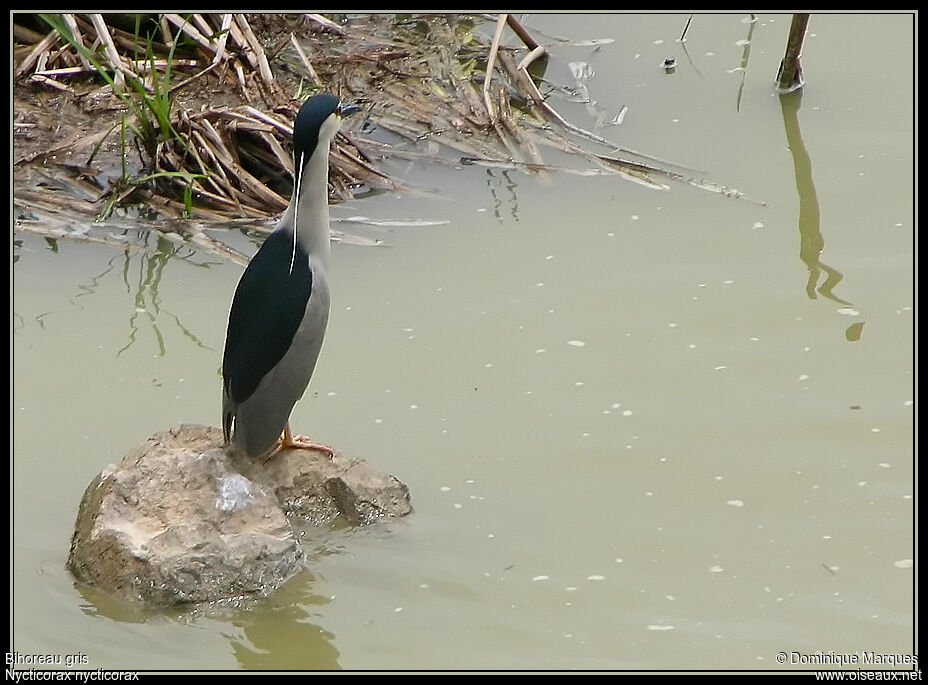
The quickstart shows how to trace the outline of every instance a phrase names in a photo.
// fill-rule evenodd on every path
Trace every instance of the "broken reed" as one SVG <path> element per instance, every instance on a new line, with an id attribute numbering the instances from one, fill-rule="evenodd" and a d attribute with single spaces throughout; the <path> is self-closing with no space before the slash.
<path id="1" fill-rule="evenodd" d="M 555 109 L 550 96 L 558 90 L 538 77 L 548 53 L 510 13 L 496 16 L 496 29 L 489 43 L 479 38 L 475 27 L 484 19 L 455 15 L 361 15 L 340 26 L 317 15 L 298 15 L 296 24 L 266 50 L 246 14 L 154 14 L 155 33 L 129 32 L 106 25 L 107 15 L 60 15 L 49 19 L 55 29 L 46 36 L 35 36 L 34 46 L 15 71 L 50 86 L 56 69 L 93 68 L 116 94 L 128 100 L 126 125 L 141 139 L 142 169 L 109 194 L 108 206 L 132 200 L 156 201 L 156 209 L 185 215 L 265 218 L 284 209 L 293 168 L 290 152 L 291 122 L 303 97 L 321 87 L 366 104 L 365 121 L 400 138 L 389 144 L 356 131 L 338 136 L 332 151 L 331 184 L 335 196 L 349 199 L 358 187 L 401 189 L 405 186 L 374 168 L 371 159 L 396 157 L 455 164 L 507 165 L 536 175 L 565 169 L 545 162 L 544 147 L 586 161 L 589 168 L 569 170 L 586 174 L 613 174 L 662 190 L 677 181 L 739 197 L 739 192 L 692 178 L 684 167 L 615 145 L 607 139 L 570 122 Z M 175 107 L 172 99 L 184 89 L 206 88 L 233 81 L 246 105 Z M 200 70 L 178 81 L 171 64 Z M 518 47 L 503 45 L 507 27 L 521 40 Z M 438 152 L 422 152 L 421 141 L 435 141 Z M 288 81 L 289 96 L 278 77 L 296 75 Z M 606 149 L 601 153 L 588 150 L 590 144 Z"/>

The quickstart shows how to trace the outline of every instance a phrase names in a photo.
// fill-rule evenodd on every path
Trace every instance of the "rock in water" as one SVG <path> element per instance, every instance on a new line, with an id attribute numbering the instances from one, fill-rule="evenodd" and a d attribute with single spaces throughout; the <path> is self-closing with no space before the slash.
<path id="1" fill-rule="evenodd" d="M 219 428 L 185 424 L 153 436 L 146 443 L 130 451 L 118 466 L 108 466 L 87 487 L 79 509 L 67 564 L 77 579 L 93 587 L 157 607 L 268 594 L 304 567 L 304 556 L 288 516 L 304 530 L 306 523 L 324 524 L 340 516 L 356 526 L 384 517 L 399 517 L 411 512 L 408 489 L 392 476 L 378 472 L 362 461 L 336 454 L 334 459 L 306 450 L 286 450 L 265 464 L 223 449 Z"/>

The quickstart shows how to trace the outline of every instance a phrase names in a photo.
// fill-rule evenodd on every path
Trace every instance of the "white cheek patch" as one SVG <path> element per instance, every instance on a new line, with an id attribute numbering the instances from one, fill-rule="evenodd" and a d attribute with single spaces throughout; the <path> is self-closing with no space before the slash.
<path id="1" fill-rule="evenodd" d="M 319 141 L 328 143 L 334 138 L 340 127 L 341 123 L 340 117 L 336 114 L 332 114 L 325 120 L 320 128 Z"/>

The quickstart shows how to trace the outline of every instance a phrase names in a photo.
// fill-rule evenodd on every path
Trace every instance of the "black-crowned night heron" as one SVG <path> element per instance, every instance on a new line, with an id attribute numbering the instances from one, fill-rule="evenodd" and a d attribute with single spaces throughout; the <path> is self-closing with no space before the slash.
<path id="1" fill-rule="evenodd" d="M 329 290 L 326 271 L 330 247 L 328 196 L 329 147 L 339 128 L 342 118 L 361 109 L 358 105 L 341 103 L 334 95 L 324 93 L 313 96 L 303 104 L 295 120 L 293 137 L 295 178 L 292 199 L 276 227 L 251 260 L 236 288 L 230 311 L 223 361 L 222 425 L 226 444 L 233 443 L 250 456 L 257 457 L 294 447 L 317 450 L 332 454 L 331 448 L 290 433 L 289 414 L 308 386 L 323 342 L 329 311 Z"/>

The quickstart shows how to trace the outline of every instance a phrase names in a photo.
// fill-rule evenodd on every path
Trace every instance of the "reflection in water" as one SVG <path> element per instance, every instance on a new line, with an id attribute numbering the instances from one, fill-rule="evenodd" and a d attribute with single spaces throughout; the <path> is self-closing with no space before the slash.
<path id="1" fill-rule="evenodd" d="M 189 605 L 163 610 L 152 609 L 120 599 L 103 592 L 75 583 L 75 588 L 85 601 L 80 608 L 86 616 L 99 617 L 126 624 L 154 624 L 173 621 L 194 628 L 208 620 L 236 626 L 242 630 L 246 639 L 239 635 L 226 635 L 236 659 L 241 667 L 248 670 L 340 670 L 339 653 L 332 643 L 334 635 L 311 622 L 307 607 L 322 606 L 331 600 L 311 593 L 312 578 L 308 572 L 301 572 L 268 598 L 201 605 Z M 201 668 L 215 668 L 222 664 L 207 664 L 205 660 L 195 666 Z"/>
<path id="2" fill-rule="evenodd" d="M 740 84 L 738 90 L 736 105 L 736 111 L 740 112 L 740 106 L 742 99 L 746 74 L 750 56 L 751 46 L 753 35 L 757 22 L 757 18 L 755 14 L 751 14 L 748 19 L 749 28 L 747 36 L 743 43 L 743 49 L 742 58 L 740 66 Z"/>
<path id="3" fill-rule="evenodd" d="M 816 291 L 829 299 L 847 306 L 852 304 L 834 295 L 833 290 L 843 278 L 842 273 L 824 263 L 820 259 L 825 243 L 820 227 L 820 211 L 812 174 L 812 166 L 810 157 L 803 143 L 799 126 L 798 113 L 801 105 L 802 91 L 797 91 L 780 97 L 787 142 L 793 158 L 796 184 L 799 197 L 800 258 L 808 267 L 809 277 L 806 287 L 806 291 L 810 299 L 816 299 Z M 818 286 L 819 277 L 824 273 L 826 279 Z"/>
<path id="4" fill-rule="evenodd" d="M 90 284 L 78 284 L 78 290 L 80 291 L 68 300 L 79 310 L 84 310 L 83 306 L 78 300 L 82 298 L 92 296 L 96 292 L 100 285 L 100 281 L 114 269 L 118 256 L 110 259 L 105 270 L 98 274 L 90 278 Z"/>
<path id="5" fill-rule="evenodd" d="M 214 350 L 185 325 L 177 314 L 163 308 L 159 291 L 165 268 L 170 260 L 179 260 L 190 266 L 208 268 L 223 263 L 219 261 L 198 261 L 194 258 L 202 258 L 202 252 L 190 246 L 173 242 L 155 231 L 138 230 L 134 243 L 122 244 L 120 253 L 108 260 L 105 268 L 77 285 L 77 291 L 69 299 L 70 304 L 78 310 L 86 310 L 82 299 L 92 297 L 105 287 L 106 278 L 118 269 L 121 260 L 120 274 L 126 293 L 133 296 L 134 311 L 128 318 L 128 340 L 117 352 L 117 357 L 134 345 L 138 338 L 141 328 L 139 322 L 141 316 L 147 317 L 157 342 L 158 356 L 166 355 L 166 342 L 158 321 L 167 315 L 185 337 L 202 349 Z M 54 310 L 37 314 L 34 319 L 40 328 L 46 328 L 45 320 L 54 315 Z M 58 239 L 46 238 L 50 251 L 57 254 Z M 14 331 L 23 327 L 22 317 L 14 312 Z M 108 244 L 117 245 L 116 240 L 123 238 L 129 231 L 124 230 L 121 235 L 111 235 Z M 157 243 L 153 248 L 149 243 L 153 237 L 157 237 Z M 14 241 L 14 248 L 22 248 L 22 241 Z M 14 252 L 14 264 L 18 263 L 20 255 Z M 138 268 L 138 276 L 133 276 L 134 268 Z"/>
<path id="6" fill-rule="evenodd" d="M 231 619 L 232 624 L 243 629 L 248 642 L 237 639 L 230 639 L 234 654 L 242 668 L 250 670 L 334 670 L 342 668 L 338 662 L 339 653 L 332 643 L 335 635 L 308 621 L 311 616 L 306 607 L 325 605 L 330 600 L 311 594 L 311 578 L 308 573 L 302 573 L 276 591 L 272 597 L 249 609 L 235 614 Z"/>
<path id="7" fill-rule="evenodd" d="M 517 190 L 518 186 L 511 178 L 507 171 L 501 171 L 502 180 L 497 179 L 493 171 L 488 169 L 487 172 L 487 184 L 493 203 L 493 214 L 500 223 L 504 223 L 503 212 L 503 206 L 509 203 L 509 216 L 517 222 L 519 219 L 519 214 Z M 501 193 L 497 193 L 497 187 L 505 191 L 509 196 L 508 200 L 503 198 Z"/>
<path id="8" fill-rule="evenodd" d="M 166 352 L 165 342 L 157 320 L 162 313 L 161 299 L 158 291 L 165 267 L 171 258 L 189 259 L 189 254 L 181 255 L 181 252 L 190 253 L 190 248 L 176 245 L 159 235 L 155 253 L 141 253 L 134 299 L 135 310 L 128 320 L 129 333 L 127 342 L 117 353 L 117 357 L 132 346 L 136 341 L 139 330 L 138 321 L 140 314 L 144 314 L 148 319 L 157 341 L 158 349 L 158 356 L 164 356 Z M 164 313 L 171 317 L 184 336 L 203 349 L 212 349 L 206 345 L 182 323 L 179 316 L 165 309 Z M 122 279 L 128 293 L 132 292 L 133 287 L 130 283 L 130 275 L 133 260 L 128 250 L 123 255 Z"/>
<path id="9" fill-rule="evenodd" d="M 84 601 L 80 606 L 82 613 L 91 617 L 100 617 L 126 624 L 142 624 L 164 616 L 143 606 L 121 600 L 102 591 L 74 581 L 74 588 L 80 595 Z"/>
<path id="10" fill-rule="evenodd" d="M 704 75 L 702 73 L 698 68 L 695 63 L 687 49 L 685 41 L 681 40 L 680 44 L 683 52 L 687 59 L 689 64 L 693 68 L 695 73 L 702 79 L 704 79 Z"/>
<path id="11" fill-rule="evenodd" d="M 848 327 L 845 332 L 845 335 L 848 341 L 855 342 L 859 340 L 861 336 L 862 330 L 865 322 L 857 322 Z"/>

